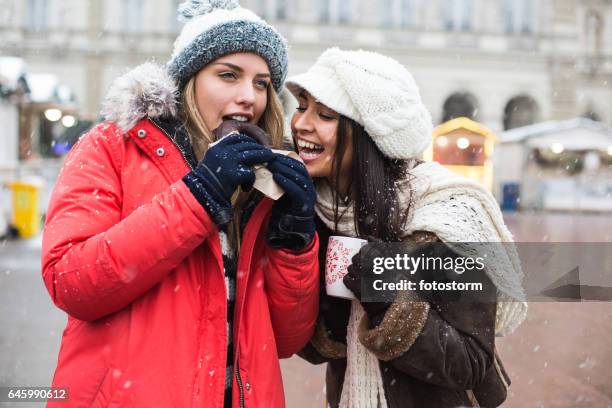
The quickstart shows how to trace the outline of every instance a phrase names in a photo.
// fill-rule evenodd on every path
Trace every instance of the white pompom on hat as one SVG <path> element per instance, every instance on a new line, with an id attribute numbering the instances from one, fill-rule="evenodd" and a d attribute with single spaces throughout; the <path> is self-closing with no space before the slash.
<path id="1" fill-rule="evenodd" d="M 396 60 L 374 52 L 360 50 L 354 51 L 332 48 L 325 51 L 307 72 L 288 78 L 286 87 L 297 97 L 301 89 L 305 90 L 324 105 L 361 124 L 384 155 L 394 159 L 409 159 L 419 155 L 430 145 L 433 125 L 431 115 L 422 102 L 418 88 L 412 75 Z"/>

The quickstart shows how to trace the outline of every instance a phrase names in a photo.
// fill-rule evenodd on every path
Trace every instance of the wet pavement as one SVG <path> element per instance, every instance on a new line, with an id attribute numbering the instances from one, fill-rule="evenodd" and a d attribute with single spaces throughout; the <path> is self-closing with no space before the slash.
<path id="1" fill-rule="evenodd" d="M 612 329 L 612 305 L 608 303 L 532 303 L 530 307 L 528 319 L 512 336 L 497 340 L 498 351 L 512 381 L 508 398 L 502 407 L 531 408 L 612 408 L 612 346 L 610 340 Z M 310 365 L 295 357 L 282 362 L 288 407 L 324 407 L 324 367 Z"/>
<path id="2" fill-rule="evenodd" d="M 612 303 L 601 302 L 563 303 L 554 302 L 544 303 L 531 303 L 527 320 L 516 332 L 505 338 L 498 339 L 498 350 L 512 381 L 509 397 L 503 407 L 521 408 L 612 407 L 612 308 Z M 26 241 L 0 242 L 0 386 L 45 386 L 51 382 L 65 319 L 65 315 L 53 306 L 40 277 L 40 238 Z M 612 242 L 612 215 L 581 214 L 506 214 L 505 219 L 518 242 Z M 296 357 L 282 361 L 287 405 L 291 408 L 325 407 L 324 378 L 324 366 L 313 366 Z M 42 406 L 19 403 L 17 407 Z M 0 408 L 12 405 L 0 403 Z"/>

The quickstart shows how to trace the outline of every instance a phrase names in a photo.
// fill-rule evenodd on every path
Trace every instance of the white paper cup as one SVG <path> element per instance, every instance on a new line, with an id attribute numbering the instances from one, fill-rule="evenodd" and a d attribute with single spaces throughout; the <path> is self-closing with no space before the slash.
<path id="1" fill-rule="evenodd" d="M 366 240 L 356 238 L 340 236 L 330 236 L 328 243 L 326 254 L 325 276 L 326 292 L 330 296 L 348 299 L 356 299 L 353 293 L 344 285 L 343 278 L 348 272 L 347 268 L 351 264 L 352 257 L 359 252 L 362 247 L 367 244 Z"/>

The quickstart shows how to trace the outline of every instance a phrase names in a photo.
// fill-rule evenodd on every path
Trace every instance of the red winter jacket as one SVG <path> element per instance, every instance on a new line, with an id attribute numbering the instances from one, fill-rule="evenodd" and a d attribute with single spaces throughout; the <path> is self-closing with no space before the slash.
<path id="1" fill-rule="evenodd" d="M 112 121 L 98 125 L 76 144 L 67 158 L 51 199 L 44 231 L 42 269 L 45 284 L 55 304 L 69 314 L 52 386 L 69 388 L 69 401 L 48 406 L 111 407 L 221 407 L 223 403 L 227 351 L 226 294 L 222 255 L 216 226 L 180 178 L 190 169 L 176 145 L 152 122 L 145 118 L 125 134 Z M 317 238 L 307 250 L 299 253 L 268 247 L 266 237 L 267 222 L 273 202 L 264 198 L 254 210 L 245 228 L 238 261 L 234 332 L 235 366 L 240 373 L 233 383 L 233 406 L 257 407 L 284 407 L 284 397 L 278 358 L 286 358 L 301 349 L 312 335 L 317 314 L 318 284 Z"/>

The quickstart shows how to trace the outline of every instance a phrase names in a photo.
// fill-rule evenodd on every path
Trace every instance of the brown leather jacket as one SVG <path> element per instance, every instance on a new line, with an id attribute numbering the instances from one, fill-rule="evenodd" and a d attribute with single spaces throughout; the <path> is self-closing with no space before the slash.
<path id="1" fill-rule="evenodd" d="M 378 315 L 366 308 L 368 316 L 361 322 L 359 336 L 361 343 L 379 358 L 385 394 L 389 407 L 423 408 L 466 407 L 498 407 L 505 399 L 510 381 L 495 351 L 495 340 L 494 331 L 496 308 L 495 302 L 477 303 L 451 302 L 443 303 L 427 302 L 403 292 Z M 299 355 L 313 364 L 328 363 L 326 375 L 327 400 L 333 408 L 338 407 L 346 368 L 346 327 L 350 310 L 350 301 L 327 296 L 322 285 L 319 320 L 317 329 L 312 339 Z M 329 231 L 320 224 L 318 229 L 321 242 L 319 257 L 324 260 Z M 440 241 L 433 233 L 417 232 L 411 238 L 419 242 Z"/>

